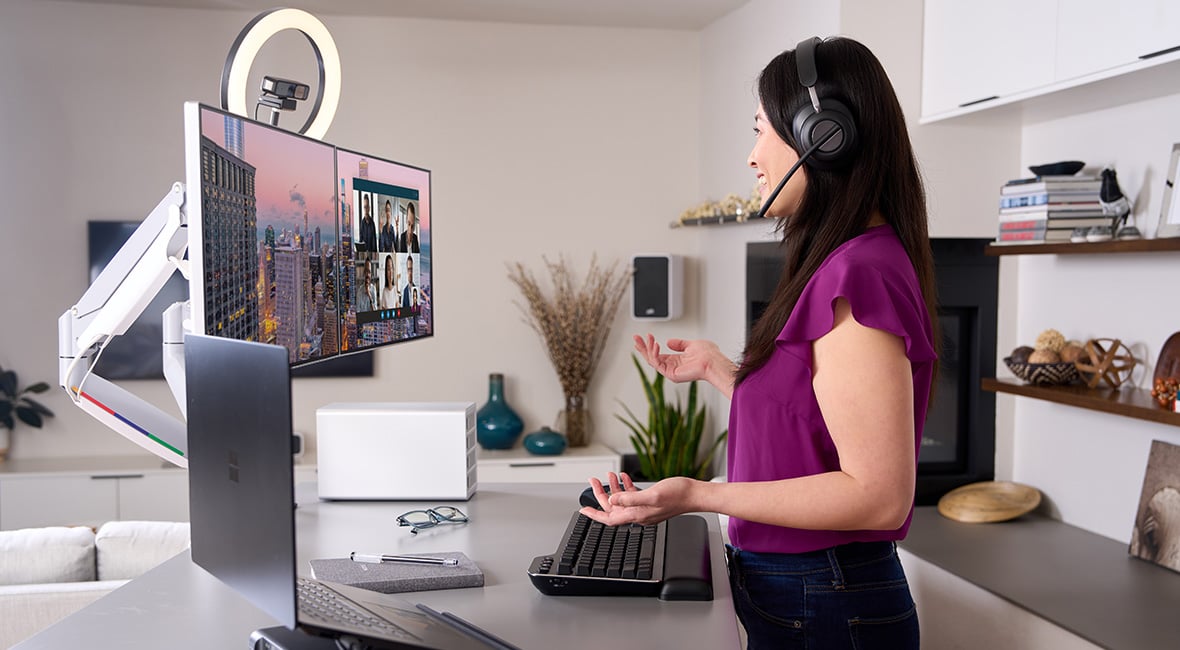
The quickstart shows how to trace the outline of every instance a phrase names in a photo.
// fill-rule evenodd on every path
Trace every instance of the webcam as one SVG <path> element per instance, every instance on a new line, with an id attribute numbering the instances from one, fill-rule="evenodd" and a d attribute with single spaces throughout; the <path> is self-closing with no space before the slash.
<path id="1" fill-rule="evenodd" d="M 267 76 L 264 76 L 261 86 L 262 93 L 282 99 L 304 100 L 308 98 L 309 94 L 309 85 L 294 81 Z"/>
<path id="2" fill-rule="evenodd" d="M 300 82 L 268 76 L 264 76 L 261 85 L 261 93 L 255 111 L 257 120 L 257 106 L 268 106 L 271 110 L 269 123 L 273 126 L 278 126 L 279 111 L 295 111 L 298 101 L 307 99 L 309 95 L 309 86 Z"/>

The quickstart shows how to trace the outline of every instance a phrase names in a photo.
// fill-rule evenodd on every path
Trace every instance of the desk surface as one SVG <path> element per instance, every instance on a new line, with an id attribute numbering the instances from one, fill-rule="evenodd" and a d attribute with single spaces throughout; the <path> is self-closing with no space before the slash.
<path id="1" fill-rule="evenodd" d="M 452 612 L 525 649 L 595 649 L 621 642 L 657 647 L 739 648 L 738 632 L 727 579 L 717 516 L 704 515 L 708 521 L 715 597 L 712 602 L 666 602 L 651 598 L 552 597 L 534 589 L 525 572 L 533 557 L 554 552 L 570 515 L 574 512 L 583 484 L 483 484 L 469 502 L 450 502 L 470 515 L 471 524 L 427 529 L 415 535 L 396 524 L 396 515 L 414 508 L 440 505 L 436 502 L 319 502 L 312 483 L 297 487 L 297 564 L 300 575 L 308 575 L 310 559 L 347 556 L 351 552 L 405 553 L 463 551 L 485 572 L 485 587 L 410 593 L 390 596 Z M 192 562 L 186 551 L 16 647 L 24 650 L 71 647 L 168 648 L 245 648 L 250 631 L 277 623 Z"/>
<path id="2" fill-rule="evenodd" d="M 1167 569 L 1128 555 L 1127 545 L 1048 518 L 1030 514 L 1007 522 L 987 524 L 965 524 L 944 518 L 932 507 L 916 508 L 907 539 L 900 543 L 901 548 L 1096 644 L 1112 648 L 1174 648 L 1180 633 L 1180 617 L 1176 617 L 1176 605 L 1180 600 L 1180 576 Z"/>

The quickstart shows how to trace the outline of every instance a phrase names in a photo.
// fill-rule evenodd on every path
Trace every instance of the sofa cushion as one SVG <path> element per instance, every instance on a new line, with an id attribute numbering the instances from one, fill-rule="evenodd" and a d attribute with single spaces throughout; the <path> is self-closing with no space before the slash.
<path id="1" fill-rule="evenodd" d="M 189 524 L 185 522 L 133 521 L 114 521 L 103 524 L 98 530 L 95 541 L 97 552 L 97 580 L 115 580 L 132 579 L 189 547 Z"/>
<path id="2" fill-rule="evenodd" d="M 0 584 L 16 585 L 21 584 L 74 582 L 95 580 L 96 575 L 95 552 L 95 533 L 88 527 L 59 527 L 50 527 L 0 531 Z"/>

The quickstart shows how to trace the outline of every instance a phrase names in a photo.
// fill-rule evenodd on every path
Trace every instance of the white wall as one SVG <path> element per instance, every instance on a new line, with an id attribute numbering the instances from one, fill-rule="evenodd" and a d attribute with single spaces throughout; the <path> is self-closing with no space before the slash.
<path id="1" fill-rule="evenodd" d="M 1109 256 L 1025 256 L 1002 261 L 1016 267 L 1020 283 L 1017 312 L 1004 314 L 1018 342 L 1032 342 L 1042 329 L 1053 327 L 1072 339 L 1117 338 L 1127 345 L 1140 363 L 1133 376 L 1133 385 L 1150 390 L 1153 368 L 1165 339 L 1180 328 L 1180 301 L 1175 300 L 1176 272 L 1180 265 L 1174 252 Z M 1013 479 L 1039 487 L 1064 521 L 1120 541 L 1129 542 L 1150 446 L 1153 438 L 1180 445 L 1180 428 L 1005 396 L 1000 399 L 1015 402 L 1015 428 L 1006 434 L 1012 436 L 1014 453 Z M 1180 125 L 1174 120 L 1180 106 L 1180 93 L 1108 107 L 1044 116 L 1042 112 L 1028 111 L 1042 119 L 1028 119 L 1022 128 L 1021 166 L 1061 160 L 1082 160 L 1098 168 L 1106 164 L 1115 166 L 1123 192 L 1137 201 L 1134 212 L 1138 226 L 1150 235 L 1156 228 L 1172 144 L 1180 141 Z M 1109 95 L 1112 88 L 1100 86 L 1087 90 L 1075 105 L 1088 106 L 1085 98 Z M 1180 66 L 1160 72 L 1171 77 L 1167 88 L 1180 88 Z M 1112 79 L 1113 88 L 1124 82 Z"/>
<path id="2" fill-rule="evenodd" d="M 297 380 L 294 388 L 296 429 L 312 431 L 316 407 L 334 401 L 486 400 L 488 372 L 505 372 L 508 398 L 531 430 L 551 423 L 564 401 L 542 346 L 514 306 L 518 292 L 506 277 L 506 263 L 516 260 L 541 271 L 543 257 L 564 254 L 581 270 L 595 252 L 601 261 L 626 261 L 637 252 L 693 253 L 695 241 L 668 231 L 667 223 L 698 197 L 700 40 L 695 32 L 560 27 L 321 16 L 339 46 L 345 73 L 340 112 L 326 138 L 330 142 L 432 169 L 435 207 L 436 335 L 431 339 L 378 351 L 376 378 Z M 218 104 L 219 77 L 229 45 L 253 14 L 50 2 L 0 4 L 0 193 L 6 200 L 0 219 L 0 301 L 0 365 L 17 370 L 25 381 L 56 381 L 56 319 L 86 288 L 85 222 L 92 219 L 142 219 L 183 173 L 181 103 L 189 99 Z M 56 389 L 44 402 L 58 414 L 42 431 L 18 428 L 13 454 L 16 458 L 136 453 L 137 449 L 80 412 Z M 622 448 L 628 444 L 613 414 L 620 396 L 638 408 L 642 395 L 626 352 L 632 327 L 623 304 L 592 388 L 591 403 L 601 440 Z M 311 55 L 297 36 L 280 41 L 259 66 Z M 163 381 L 128 383 L 155 404 L 175 410 Z M 682 324 L 697 328 L 692 314 Z"/>

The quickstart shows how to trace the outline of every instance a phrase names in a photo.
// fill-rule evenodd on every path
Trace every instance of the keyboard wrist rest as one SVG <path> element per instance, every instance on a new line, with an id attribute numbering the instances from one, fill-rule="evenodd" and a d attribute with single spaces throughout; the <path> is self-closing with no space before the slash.
<path id="1" fill-rule="evenodd" d="M 692 600 L 705 601 L 713 599 L 712 573 L 710 560 L 708 527 L 704 519 L 697 515 L 679 515 L 668 520 L 665 547 L 664 573 L 659 596 L 660 600 Z"/>

